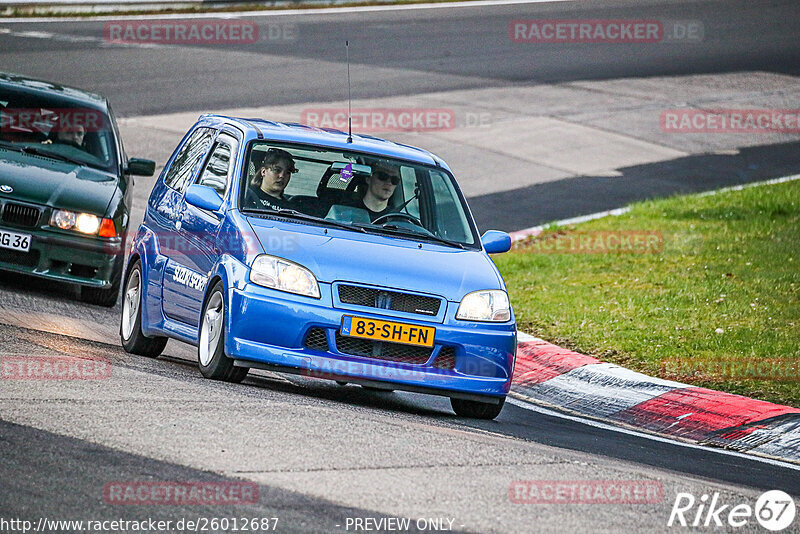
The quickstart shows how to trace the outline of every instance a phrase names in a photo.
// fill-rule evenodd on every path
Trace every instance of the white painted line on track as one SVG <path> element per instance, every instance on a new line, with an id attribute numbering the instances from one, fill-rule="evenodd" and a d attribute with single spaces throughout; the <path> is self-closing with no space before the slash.
<path id="1" fill-rule="evenodd" d="M 513 241 L 521 240 L 531 235 L 537 235 L 543 231 L 546 227 L 555 226 L 563 226 L 577 224 L 609 216 L 618 216 L 630 211 L 630 207 L 624 207 L 571 218 L 558 221 L 545 225 L 541 225 L 521 230 L 515 231 L 510 233 Z"/>
<path id="2" fill-rule="evenodd" d="M 80 22 L 103 21 L 137 20 L 196 19 L 232 19 L 241 18 L 290 16 L 322 14 L 336 14 L 370 12 L 419 10 L 482 7 L 529 4 L 572 2 L 576 0 L 475 0 L 470 1 L 412 4 L 340 7 L 297 9 L 248 11 L 240 12 L 220 12 L 150 15 L 126 15 L 87 17 L 43 17 L 21 18 L 0 18 L 0 23 L 55 22 Z"/>
<path id="3" fill-rule="evenodd" d="M 735 186 L 727 187 L 697 194 L 701 197 L 709 196 L 732 191 L 738 191 L 749 188 L 767 185 L 772 185 L 794 181 L 800 179 L 800 174 L 757 182 L 748 183 Z"/>
<path id="4" fill-rule="evenodd" d="M 545 225 L 536 226 L 521 230 L 510 232 L 513 241 L 521 240 L 531 235 L 537 235 L 542 232 L 545 228 L 553 226 L 564 226 L 577 224 L 609 216 L 618 216 L 626 213 L 630 211 L 630 207 L 624 207 L 556 221 Z M 731 191 L 738 191 L 749 188 L 767 185 L 773 185 L 793 181 L 800 179 L 800 174 L 756 182 L 748 183 L 695 194 L 700 197 L 710 196 Z"/>
<path id="5" fill-rule="evenodd" d="M 694 449 L 751 460 L 775 466 L 791 469 L 800 472 L 800 466 L 785 462 L 761 456 L 742 453 L 735 451 L 704 446 L 691 443 L 673 440 L 653 434 L 640 432 L 626 428 L 607 424 L 596 420 L 583 418 L 566 414 L 536 405 L 529 402 L 512 396 L 513 391 L 507 399 L 508 403 L 521 408 L 541 414 L 571 421 L 608 431 L 625 434 L 663 443 L 667 443 L 677 446 Z"/>
<path id="6" fill-rule="evenodd" d="M 182 45 L 170 43 L 168 44 L 140 42 L 110 42 L 99 36 L 96 37 L 44 32 L 26 31 L 17 32 L 7 28 L 0 28 L 0 34 L 5 34 L 17 37 L 25 38 L 42 39 L 65 42 L 92 42 L 96 43 L 103 48 L 118 48 L 125 47 L 148 48 L 175 48 Z"/>

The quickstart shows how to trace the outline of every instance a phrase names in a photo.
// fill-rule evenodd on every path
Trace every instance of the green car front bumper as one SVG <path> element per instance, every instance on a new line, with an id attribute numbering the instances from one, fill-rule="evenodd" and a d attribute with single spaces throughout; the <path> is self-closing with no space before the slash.
<path id="1" fill-rule="evenodd" d="M 86 237 L 79 235 L 68 235 L 37 229 L 20 229 L 3 226 L 2 229 L 32 235 L 30 250 L 25 252 L 0 247 L 0 270 L 12 271 L 96 288 L 110 288 L 113 283 L 113 277 L 123 261 L 124 248 L 122 238 L 108 238 Z"/>

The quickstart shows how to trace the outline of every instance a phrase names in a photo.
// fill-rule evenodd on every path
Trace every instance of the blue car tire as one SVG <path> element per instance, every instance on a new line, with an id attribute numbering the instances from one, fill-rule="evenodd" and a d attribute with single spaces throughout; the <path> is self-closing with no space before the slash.
<path id="1" fill-rule="evenodd" d="M 141 263 L 137 258 L 129 267 L 123 295 L 122 314 L 120 325 L 120 336 L 123 347 L 128 353 L 154 358 L 159 356 L 163 351 L 168 341 L 167 337 L 148 337 L 144 335 L 141 329 L 142 318 L 141 314 L 142 306 L 142 289 L 144 288 Z"/>
<path id="2" fill-rule="evenodd" d="M 245 378 L 249 371 L 248 367 L 236 367 L 233 360 L 224 353 L 225 325 L 225 297 L 222 282 L 217 282 L 208 295 L 201 316 L 200 334 L 198 348 L 198 361 L 201 372 L 205 378 L 236 383 L 240 382 Z"/>
<path id="3" fill-rule="evenodd" d="M 493 404 L 476 401 L 455 398 L 451 398 L 451 405 L 455 413 L 461 417 L 492 420 L 496 418 L 500 413 L 504 405 L 505 398 L 502 398 L 498 404 Z"/>

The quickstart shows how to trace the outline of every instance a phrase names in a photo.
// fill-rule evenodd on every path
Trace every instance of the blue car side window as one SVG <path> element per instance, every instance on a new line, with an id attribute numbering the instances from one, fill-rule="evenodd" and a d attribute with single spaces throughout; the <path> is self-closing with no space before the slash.
<path id="1" fill-rule="evenodd" d="M 222 132 L 218 138 L 215 144 L 211 154 L 202 173 L 198 178 L 196 184 L 203 185 L 215 189 L 220 196 L 224 197 L 229 183 L 231 171 L 234 163 L 237 144 L 236 139 Z"/>
<path id="2" fill-rule="evenodd" d="M 164 179 L 166 185 L 181 192 L 187 188 L 195 171 L 206 153 L 214 137 L 215 131 L 210 128 L 198 128 L 186 142 L 176 157 Z"/>

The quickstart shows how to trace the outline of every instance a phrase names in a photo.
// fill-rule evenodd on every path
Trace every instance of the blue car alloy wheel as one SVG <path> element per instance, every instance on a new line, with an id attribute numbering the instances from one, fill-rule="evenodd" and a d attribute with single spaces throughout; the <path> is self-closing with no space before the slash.
<path id="1" fill-rule="evenodd" d="M 224 354 L 224 335 L 225 301 L 222 284 L 218 282 L 212 290 L 205 305 L 201 323 L 198 350 L 198 355 L 200 370 L 206 378 L 216 379 L 231 382 L 241 382 L 246 376 L 248 372 L 248 367 L 235 367 L 233 360 Z"/>
<path id="2" fill-rule="evenodd" d="M 374 138 L 269 121 L 204 115 L 187 133 L 166 164 L 151 193 L 143 220 L 132 244 L 124 288 L 120 336 L 126 352 L 157 357 L 169 337 L 196 346 L 201 374 L 212 379 L 240 383 L 251 367 L 357 384 L 379 391 L 399 390 L 447 396 L 457 416 L 492 419 L 500 414 L 511 383 L 516 352 L 516 323 L 503 280 L 489 255 L 510 250 L 510 236 L 493 230 L 479 235 L 463 194 L 446 163 L 427 151 Z"/>

